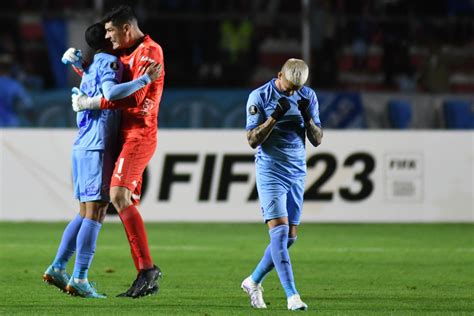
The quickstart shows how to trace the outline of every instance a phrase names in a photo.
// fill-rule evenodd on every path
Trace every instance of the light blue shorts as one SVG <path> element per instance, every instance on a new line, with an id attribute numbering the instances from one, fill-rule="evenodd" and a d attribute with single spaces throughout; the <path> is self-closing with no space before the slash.
<path id="1" fill-rule="evenodd" d="M 266 222 L 272 219 L 284 217 L 288 217 L 289 224 L 295 225 L 299 225 L 302 211 L 304 196 L 305 173 L 296 175 L 290 175 L 275 167 L 257 163 L 256 166 L 256 176 L 257 188 L 263 217 Z"/>
<path id="2" fill-rule="evenodd" d="M 114 166 L 113 161 L 104 156 L 104 151 L 100 150 L 73 150 L 72 155 L 72 167 L 74 190 L 74 195 L 80 202 L 99 201 L 103 201 L 110 202 L 110 197 L 109 193 L 110 187 L 110 182 Z"/>

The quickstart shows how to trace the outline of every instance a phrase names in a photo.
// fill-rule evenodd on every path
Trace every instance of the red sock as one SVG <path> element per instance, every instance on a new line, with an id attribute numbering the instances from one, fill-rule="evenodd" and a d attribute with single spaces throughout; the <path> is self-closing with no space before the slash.
<path id="1" fill-rule="evenodd" d="M 148 245 L 147 236 L 143 220 L 140 214 L 137 209 L 134 205 L 130 205 L 122 211 L 119 214 L 128 236 L 129 241 L 132 251 L 136 256 L 138 260 L 138 265 L 139 269 L 148 269 L 153 267 L 153 262 L 151 258 L 149 249 Z"/>
<path id="2" fill-rule="evenodd" d="M 137 255 L 134 251 L 133 247 L 130 246 L 131 253 L 135 268 L 137 268 L 136 269 L 138 273 L 140 269 L 139 264 L 138 256 Z M 130 245 L 131 245 L 130 240 L 131 240 L 128 232 L 126 228 L 124 223 L 122 222 L 123 223 L 126 234 L 128 240 Z"/>
<path id="3" fill-rule="evenodd" d="M 139 272 L 140 268 L 139 264 L 139 260 L 137 254 L 136 255 L 132 247 L 130 247 L 131 251 L 131 253 L 134 264 L 135 267 L 137 272 Z M 128 235 L 127 236 L 128 238 Z"/>

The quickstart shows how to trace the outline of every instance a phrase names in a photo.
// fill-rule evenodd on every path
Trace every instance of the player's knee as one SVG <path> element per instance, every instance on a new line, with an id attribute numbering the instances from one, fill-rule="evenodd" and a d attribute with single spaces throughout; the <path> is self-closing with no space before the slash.
<path id="1" fill-rule="evenodd" d="M 99 209 L 96 213 L 96 221 L 99 221 L 97 222 L 102 223 L 104 220 L 107 212 L 108 206 L 108 204 L 102 208 Z"/>
<path id="2" fill-rule="evenodd" d="M 110 191 L 110 195 L 111 201 L 118 212 L 120 212 L 129 206 L 132 205 L 131 192 L 131 191 L 126 188 L 120 187 L 112 187 Z"/>
<path id="3" fill-rule="evenodd" d="M 290 224 L 289 231 L 289 238 L 292 238 L 297 236 L 297 231 L 298 225 Z"/>
<path id="4" fill-rule="evenodd" d="M 91 219 L 97 222 L 102 223 L 104 220 L 106 215 L 106 211 L 97 211 L 95 212 L 89 216 L 86 217 L 90 219 Z"/>
<path id="5" fill-rule="evenodd" d="M 92 220 L 102 223 L 104 221 L 108 207 L 109 203 L 103 202 L 92 202 L 88 204 L 88 205 L 85 217 Z"/>
<path id="6" fill-rule="evenodd" d="M 119 212 L 121 211 L 130 205 L 131 205 L 131 201 L 128 200 L 125 195 L 118 193 L 116 194 L 112 194 L 111 197 L 111 201 L 117 211 Z"/>
<path id="7" fill-rule="evenodd" d="M 287 244 L 287 248 L 290 248 L 296 241 L 297 237 L 295 236 L 293 237 L 289 236 Z"/>
<path id="8" fill-rule="evenodd" d="M 124 208 L 124 204 L 125 204 L 123 200 L 124 199 L 119 196 L 112 196 L 111 199 L 111 201 L 117 211 L 119 212 Z"/>

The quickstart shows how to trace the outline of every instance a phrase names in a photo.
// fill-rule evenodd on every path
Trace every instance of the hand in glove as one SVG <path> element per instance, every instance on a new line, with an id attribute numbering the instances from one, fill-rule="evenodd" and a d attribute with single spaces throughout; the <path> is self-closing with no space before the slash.
<path id="1" fill-rule="evenodd" d="M 102 96 L 98 96 L 90 98 L 86 95 L 80 90 L 76 87 L 72 88 L 72 93 L 71 97 L 72 101 L 72 107 L 74 112 L 80 112 L 86 110 L 95 110 L 100 109 L 100 105 Z"/>

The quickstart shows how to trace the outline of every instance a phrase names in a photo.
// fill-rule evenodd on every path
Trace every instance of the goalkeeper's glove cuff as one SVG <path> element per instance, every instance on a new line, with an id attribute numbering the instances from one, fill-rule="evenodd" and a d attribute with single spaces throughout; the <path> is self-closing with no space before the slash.
<path id="1" fill-rule="evenodd" d="M 73 111 L 78 112 L 86 110 L 96 110 L 100 109 L 100 107 L 102 96 L 97 96 L 90 98 L 86 96 L 88 95 L 83 94 L 79 95 L 73 96 Z"/>
<path id="2" fill-rule="evenodd" d="M 100 95 L 101 96 L 96 96 L 91 98 L 87 97 L 88 98 L 84 98 L 84 107 L 85 109 L 94 110 L 100 109 L 100 107 L 102 96 Z"/>

